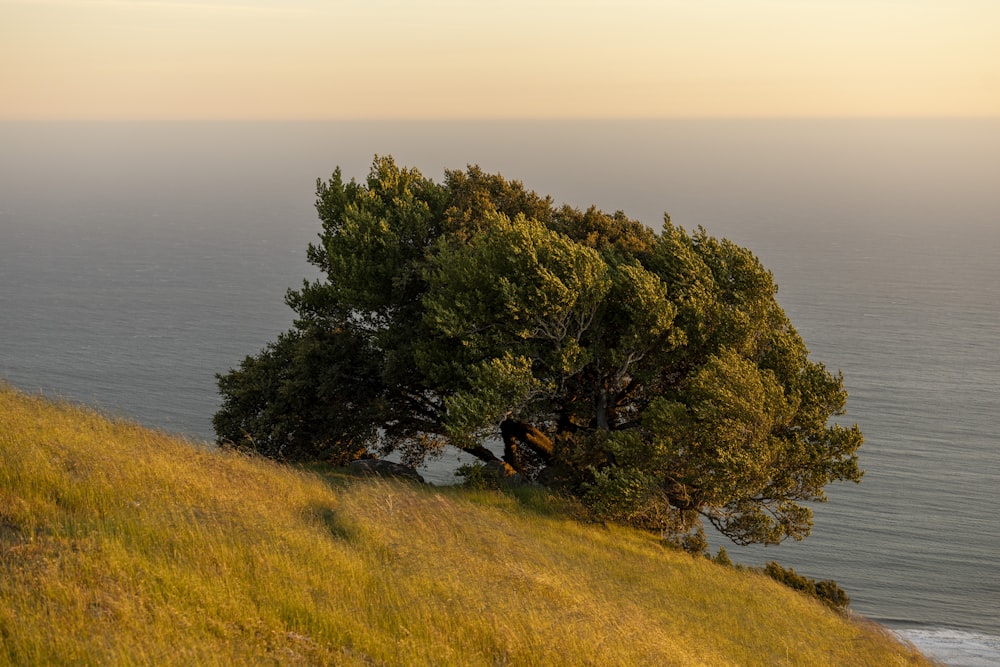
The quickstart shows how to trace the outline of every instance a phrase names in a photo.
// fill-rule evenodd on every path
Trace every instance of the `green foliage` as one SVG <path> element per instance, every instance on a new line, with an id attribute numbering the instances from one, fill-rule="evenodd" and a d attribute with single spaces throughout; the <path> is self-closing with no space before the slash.
<path id="1" fill-rule="evenodd" d="M 733 567 L 734 565 L 733 561 L 730 558 L 724 547 L 720 546 L 716 555 L 717 556 L 712 557 L 712 561 L 719 565 L 729 567 Z"/>
<path id="2" fill-rule="evenodd" d="M 709 545 L 707 537 L 702 528 L 698 527 L 697 529 L 682 535 L 675 539 L 676 544 L 685 551 L 693 555 L 698 556 L 706 555 Z"/>
<path id="3" fill-rule="evenodd" d="M 832 580 L 825 580 L 817 581 L 798 574 L 791 568 L 784 568 L 776 562 L 772 561 L 767 563 L 763 571 L 771 578 L 793 589 L 815 598 L 835 610 L 842 611 L 848 607 L 850 599 L 846 592 Z"/>
<path id="4" fill-rule="evenodd" d="M 482 490 L 499 490 L 505 487 L 502 477 L 494 470 L 481 463 L 474 463 L 460 466 L 456 472 L 456 476 L 463 480 L 462 485 L 468 488 Z"/>
<path id="5" fill-rule="evenodd" d="M 219 388 L 225 400 L 213 420 L 218 437 L 235 449 L 289 461 L 318 460 L 341 466 L 364 454 L 376 435 L 373 418 L 364 418 L 372 413 L 378 391 L 376 359 L 364 340 L 346 330 L 326 330 L 310 327 L 286 332 L 255 357 L 246 357 L 238 370 L 219 378 Z M 356 419 L 344 419 L 345 414 L 355 415 Z"/>
<path id="6" fill-rule="evenodd" d="M 859 429 L 830 422 L 843 413 L 846 400 L 842 379 L 808 358 L 806 347 L 777 302 L 774 279 L 749 250 L 700 230 L 690 233 L 666 220 L 658 233 L 619 213 L 554 206 L 552 200 L 475 167 L 447 173 L 441 185 L 386 158 L 377 158 L 366 181 L 345 183 L 338 169 L 327 183 L 317 183 L 317 209 L 323 227 L 319 242 L 309 247 L 309 258 L 325 275 L 286 295 L 297 316 L 295 328 L 218 380 L 224 403 L 215 421 L 220 443 L 277 458 L 342 462 L 365 455 L 400 451 L 406 463 L 418 463 L 453 446 L 510 475 L 520 474 L 580 499 L 597 519 L 643 527 L 700 552 L 706 521 L 738 543 L 775 543 L 809 534 L 812 514 L 805 503 L 823 500 L 827 483 L 861 479 L 856 453 L 863 440 Z M 502 460 L 484 445 L 492 438 L 504 442 Z"/>

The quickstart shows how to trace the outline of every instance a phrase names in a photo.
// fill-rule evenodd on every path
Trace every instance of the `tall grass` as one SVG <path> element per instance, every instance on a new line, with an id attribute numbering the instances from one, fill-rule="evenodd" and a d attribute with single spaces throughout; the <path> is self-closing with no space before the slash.
<path id="1" fill-rule="evenodd" d="M 0 664 L 128 665 L 301 664 L 386 665 L 914 665 L 929 664 L 876 626 L 848 620 L 764 577 L 727 568 L 671 550 L 642 532 L 583 524 L 540 490 L 523 496 L 472 490 L 423 488 L 400 482 L 355 480 L 212 451 L 80 408 L 25 395 L 0 385 Z"/>

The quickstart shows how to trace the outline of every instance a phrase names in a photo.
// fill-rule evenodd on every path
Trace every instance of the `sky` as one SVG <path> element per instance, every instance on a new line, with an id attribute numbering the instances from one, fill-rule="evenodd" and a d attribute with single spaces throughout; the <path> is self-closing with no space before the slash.
<path id="1" fill-rule="evenodd" d="M 0 0 L 0 120 L 269 119 L 864 117 L 1000 117 L 1000 2 L 994 0 L 83 0 Z"/>

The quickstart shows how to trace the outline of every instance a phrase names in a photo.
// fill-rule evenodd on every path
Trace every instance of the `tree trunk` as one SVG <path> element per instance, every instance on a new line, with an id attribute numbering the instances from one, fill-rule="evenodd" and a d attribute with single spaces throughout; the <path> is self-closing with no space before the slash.
<path id="1" fill-rule="evenodd" d="M 609 430 L 609 425 L 608 412 L 609 406 L 608 393 L 606 388 L 602 387 L 599 392 L 595 404 L 595 425 L 597 429 L 606 431 Z"/>
<path id="2" fill-rule="evenodd" d="M 697 510 L 699 507 L 699 503 L 691 497 L 690 491 L 684 485 L 674 482 L 664 488 L 668 501 L 671 506 L 683 511 Z"/>
<path id="3" fill-rule="evenodd" d="M 508 419 L 501 423 L 500 428 L 505 448 L 503 460 L 518 472 L 523 472 L 523 467 L 518 456 L 518 448 L 522 445 L 539 455 L 548 464 L 553 463 L 555 458 L 554 446 L 550 438 L 537 427 L 523 422 Z"/>

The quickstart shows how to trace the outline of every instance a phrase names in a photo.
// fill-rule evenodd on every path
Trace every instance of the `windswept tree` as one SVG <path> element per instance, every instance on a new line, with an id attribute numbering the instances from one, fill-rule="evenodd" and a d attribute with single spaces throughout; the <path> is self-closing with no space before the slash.
<path id="1" fill-rule="evenodd" d="M 343 181 L 339 168 L 328 182 L 318 181 L 316 206 L 323 226 L 319 241 L 308 248 L 308 258 L 324 275 L 286 296 L 298 316 L 293 329 L 218 380 L 224 404 L 214 419 L 220 444 L 283 460 L 324 460 L 338 463 L 397 451 L 412 465 L 455 447 L 510 474 L 521 474 L 578 496 L 598 517 L 660 531 L 680 539 L 709 523 L 738 543 L 775 543 L 810 533 L 810 502 L 823 500 L 827 483 L 861 479 L 856 453 L 863 441 L 859 429 L 831 422 L 844 412 L 846 397 L 841 376 L 810 360 L 805 345 L 778 304 L 773 277 L 750 251 L 699 229 L 692 234 L 666 220 L 658 233 L 622 214 L 555 206 L 552 200 L 477 168 L 448 172 L 440 185 L 385 158 L 377 158 L 365 183 Z"/>

